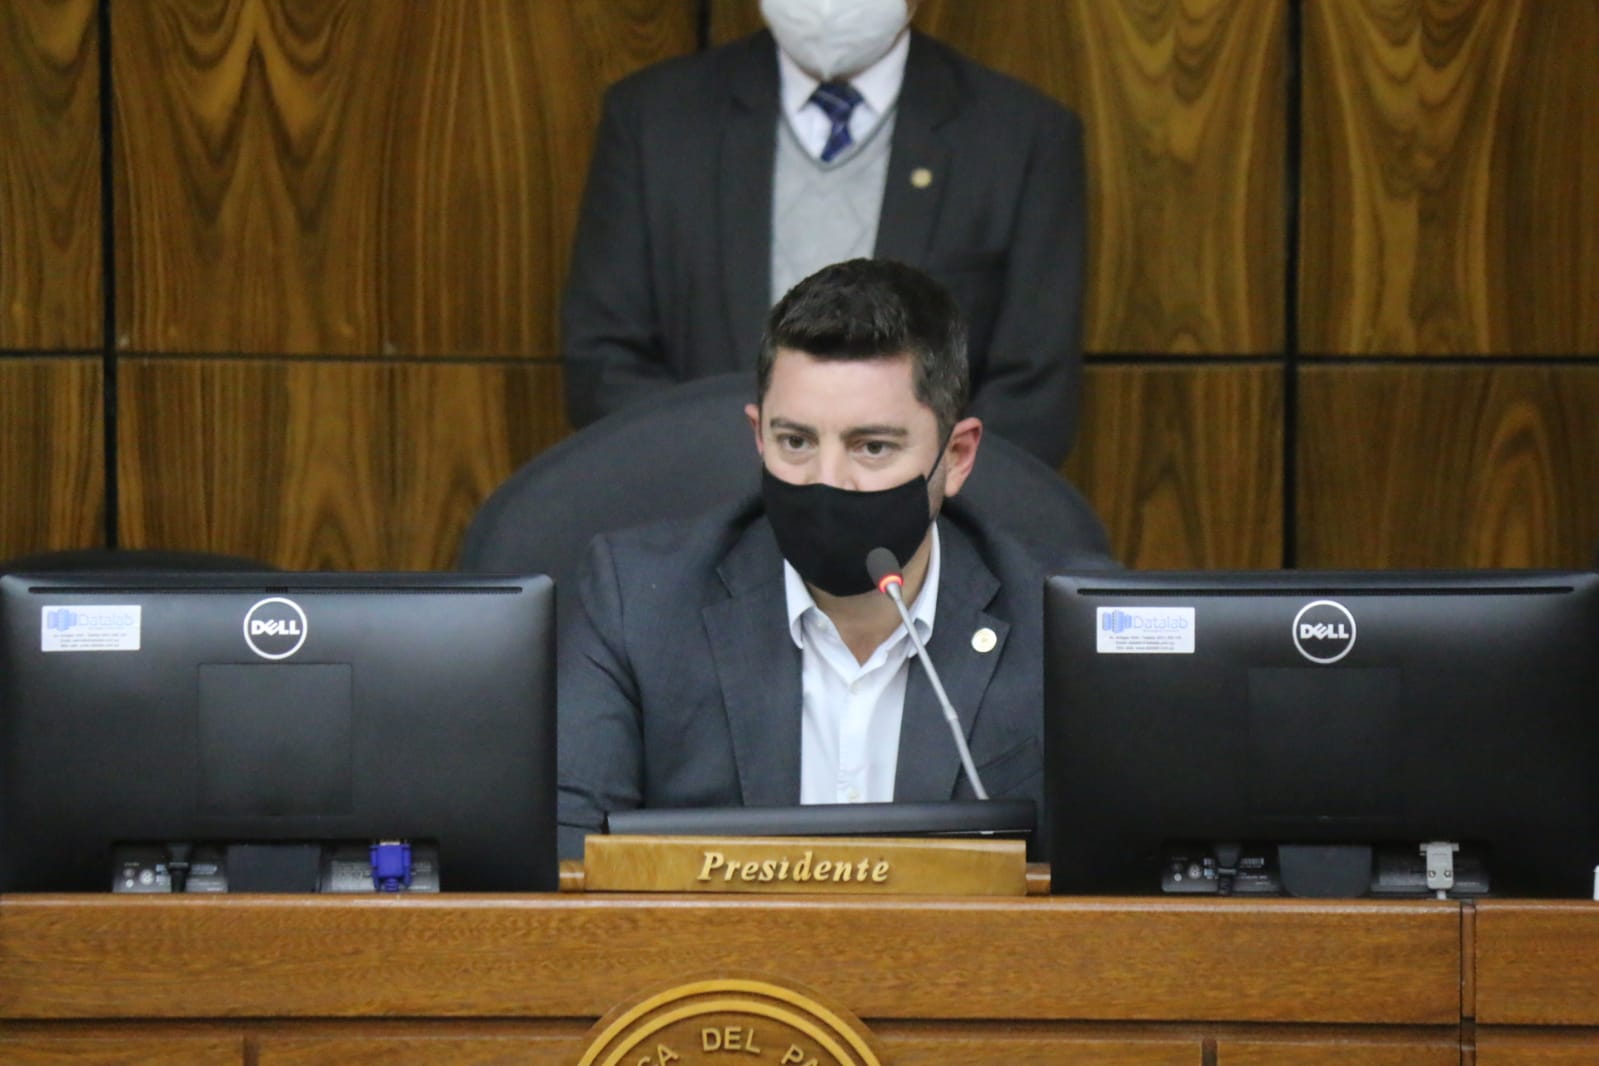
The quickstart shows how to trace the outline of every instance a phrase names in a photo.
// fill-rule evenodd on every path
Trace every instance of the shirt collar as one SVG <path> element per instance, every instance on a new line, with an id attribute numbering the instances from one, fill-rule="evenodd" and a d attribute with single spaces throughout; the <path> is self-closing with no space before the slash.
<path id="1" fill-rule="evenodd" d="M 924 643 L 931 636 L 936 611 L 941 572 L 941 551 L 939 531 L 936 521 L 931 524 L 931 543 L 926 573 L 917 597 L 908 607 L 908 611 L 917 628 L 917 635 Z M 821 612 L 804 580 L 785 558 L 783 562 L 787 618 L 792 639 L 797 647 L 804 649 L 804 619 L 809 611 Z"/>
<path id="2" fill-rule="evenodd" d="M 902 87 L 909 50 L 911 33 L 907 32 L 901 34 L 887 53 L 866 69 L 848 80 L 876 115 L 886 115 L 893 106 Z M 792 119 L 809 103 L 811 95 L 820 83 L 804 71 L 779 45 L 777 49 L 779 68 L 782 106 L 785 115 Z"/>

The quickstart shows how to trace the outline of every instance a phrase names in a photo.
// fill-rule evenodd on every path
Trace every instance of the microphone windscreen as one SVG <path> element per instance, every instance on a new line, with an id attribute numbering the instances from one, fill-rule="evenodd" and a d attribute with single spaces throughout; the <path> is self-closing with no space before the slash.
<path id="1" fill-rule="evenodd" d="M 884 578 L 892 576 L 897 578 L 901 576 L 899 562 L 891 551 L 884 547 L 878 547 L 871 550 L 866 556 L 866 566 L 873 582 L 881 588 Z"/>

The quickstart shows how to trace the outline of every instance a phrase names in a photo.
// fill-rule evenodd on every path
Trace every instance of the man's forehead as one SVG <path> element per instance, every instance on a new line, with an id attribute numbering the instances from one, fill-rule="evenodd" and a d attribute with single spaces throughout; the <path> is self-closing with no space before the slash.
<path id="1" fill-rule="evenodd" d="M 909 354 L 902 354 L 860 358 L 824 358 L 794 349 L 778 348 L 765 394 L 761 399 L 763 408 L 778 400 L 780 406 L 802 408 L 809 405 L 835 413 L 866 410 L 880 410 L 884 417 L 904 418 L 917 409 L 926 407 L 915 395 L 913 359 Z"/>
<path id="2" fill-rule="evenodd" d="M 818 439 L 856 440 L 868 437 L 909 440 L 936 433 L 937 417 L 931 409 L 916 398 L 909 357 L 863 360 L 826 360 L 798 352 L 779 354 L 767 393 L 759 408 L 766 432 L 792 431 Z"/>

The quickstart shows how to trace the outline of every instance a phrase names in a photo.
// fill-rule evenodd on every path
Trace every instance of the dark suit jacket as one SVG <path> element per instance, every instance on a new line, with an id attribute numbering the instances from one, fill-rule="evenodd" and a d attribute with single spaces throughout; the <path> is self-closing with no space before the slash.
<path id="1" fill-rule="evenodd" d="M 774 41 L 765 31 L 730 45 L 652 66 L 609 89 L 585 195 L 562 312 L 569 415 L 578 426 L 672 383 L 753 366 L 770 302 L 771 202 L 779 113 L 779 78 Z M 875 254 L 921 267 L 951 289 L 969 318 L 973 407 L 989 427 L 1055 466 L 1071 446 L 1078 400 L 1085 216 L 1084 168 L 1080 124 L 1073 114 L 1024 84 L 978 65 L 929 37 L 913 33 L 897 114 Z M 918 189 L 911 174 L 925 168 L 932 181 Z"/>
<path id="2" fill-rule="evenodd" d="M 756 498 L 690 520 L 669 521 L 596 538 L 580 580 L 582 609 L 560 637 L 558 742 L 561 854 L 580 858 L 583 835 L 600 828 L 609 810 L 657 807 L 792 805 L 800 802 L 801 656 L 788 629 L 781 556 Z M 1104 556 L 1064 552 L 1051 559 L 974 519 L 951 499 L 939 520 L 943 560 L 937 613 L 928 650 L 964 727 L 976 766 L 990 795 L 1032 798 L 1042 818 L 1042 585 L 1045 574 L 1073 566 L 1112 565 Z M 915 667 L 908 676 L 894 794 L 899 802 L 971 797 L 946 723 L 923 672 Z M 986 654 L 972 648 L 972 635 L 982 626 L 994 630 L 998 644 Z"/>

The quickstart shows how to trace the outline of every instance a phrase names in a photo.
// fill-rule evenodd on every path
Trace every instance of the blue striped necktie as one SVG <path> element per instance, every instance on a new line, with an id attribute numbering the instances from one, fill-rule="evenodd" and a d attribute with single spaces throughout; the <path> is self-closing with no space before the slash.
<path id="1" fill-rule="evenodd" d="M 854 107 L 862 101 L 862 95 L 846 82 L 832 82 L 820 84 L 809 99 L 827 115 L 831 126 L 820 160 L 825 163 L 832 161 L 853 143 L 849 128 L 849 120 Z"/>

